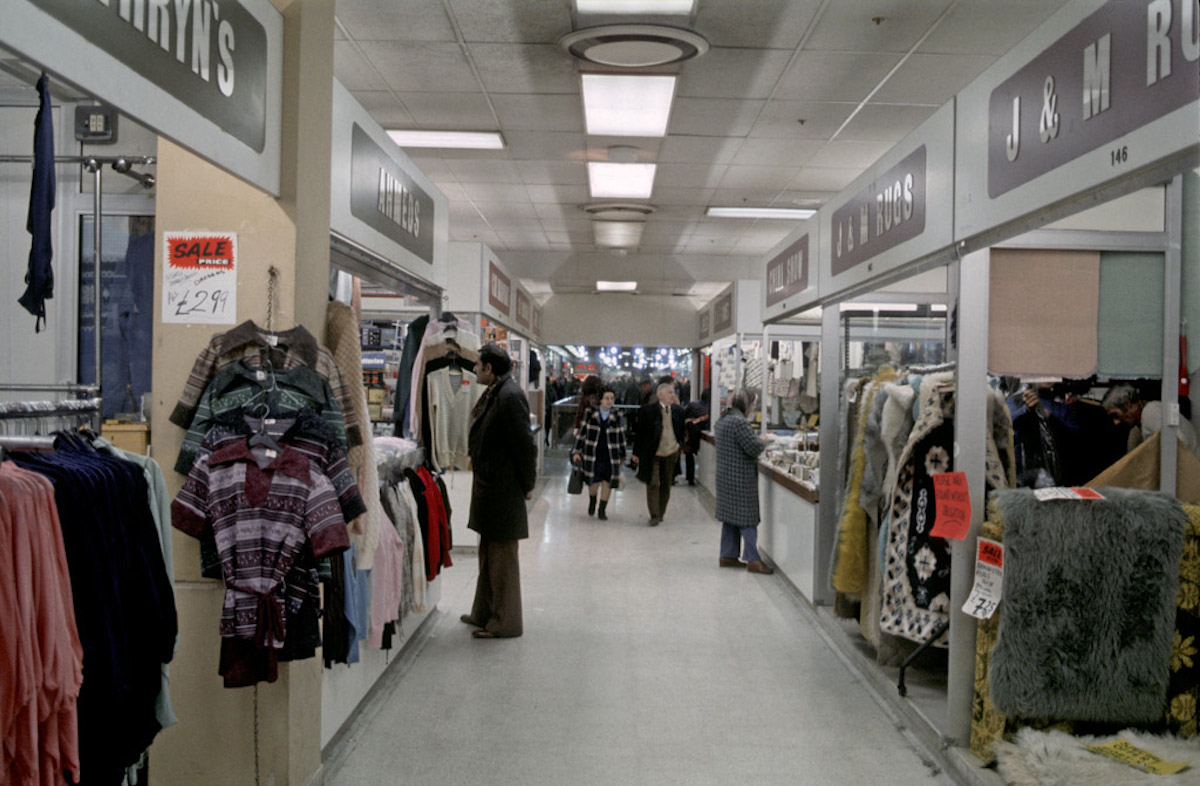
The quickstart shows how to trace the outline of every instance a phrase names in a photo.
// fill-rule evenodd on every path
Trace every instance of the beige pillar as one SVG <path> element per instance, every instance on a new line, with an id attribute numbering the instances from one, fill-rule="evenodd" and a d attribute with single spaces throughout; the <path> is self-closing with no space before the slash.
<path id="1" fill-rule="evenodd" d="M 184 479 L 171 470 L 185 433 L 167 420 L 196 357 L 218 327 L 161 323 L 162 233 L 170 231 L 201 230 L 238 232 L 237 322 L 247 319 L 266 325 L 268 268 L 273 265 L 279 270 L 275 324 L 280 329 L 301 323 L 323 342 L 328 285 L 333 39 L 333 4 L 322 0 L 275 0 L 285 19 L 285 35 L 282 188 L 278 200 L 169 141 L 160 138 L 156 211 L 157 223 L 152 431 L 153 454 L 163 466 L 172 497 Z M 199 548 L 196 540 L 175 532 L 176 602 L 179 614 L 180 646 L 171 670 L 172 699 L 180 724 L 161 733 L 151 751 L 153 780 L 175 786 L 255 783 L 256 734 L 260 783 L 278 786 L 302 786 L 320 779 L 321 658 L 281 666 L 278 682 L 259 686 L 256 714 L 254 688 L 225 689 L 217 672 L 220 645 L 218 623 L 223 597 L 222 584 L 199 576 Z"/>

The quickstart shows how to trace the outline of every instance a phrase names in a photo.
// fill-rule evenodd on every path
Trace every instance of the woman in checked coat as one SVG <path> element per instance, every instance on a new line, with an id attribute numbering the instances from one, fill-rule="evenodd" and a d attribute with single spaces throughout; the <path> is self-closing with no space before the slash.
<path id="1" fill-rule="evenodd" d="M 746 568 L 752 573 L 769 574 L 775 572 L 762 561 L 757 548 L 757 527 L 760 521 L 758 494 L 758 456 L 765 448 L 765 443 L 755 433 L 746 416 L 752 409 L 753 397 L 744 389 L 732 397 L 728 411 L 715 425 L 715 441 L 717 458 L 716 479 L 716 518 L 722 522 L 722 532 L 719 567 Z M 745 562 L 739 561 L 739 545 L 744 556 Z"/>
<path id="2" fill-rule="evenodd" d="M 599 492 L 599 520 L 607 520 L 606 509 L 612 487 L 616 485 L 621 466 L 626 456 L 626 437 L 624 420 L 619 411 L 614 408 L 615 394 L 611 388 L 606 387 L 600 392 L 598 405 L 588 407 L 581 418 L 572 459 L 581 469 L 589 486 L 589 501 L 588 516 L 593 515 L 597 509 L 597 496 Z"/>

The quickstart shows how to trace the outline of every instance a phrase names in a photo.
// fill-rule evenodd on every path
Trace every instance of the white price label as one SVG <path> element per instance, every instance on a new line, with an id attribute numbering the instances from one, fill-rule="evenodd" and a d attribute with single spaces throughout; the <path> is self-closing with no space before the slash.
<path id="1" fill-rule="evenodd" d="M 979 538 L 974 585 L 970 594 L 962 609 L 964 613 L 980 619 L 988 619 L 993 615 L 1001 599 L 1003 571 L 1004 548 L 1002 544 L 986 538 Z"/>
<path id="2" fill-rule="evenodd" d="M 1034 494 L 1036 499 L 1043 502 L 1051 500 L 1068 500 L 1072 501 L 1091 500 L 1104 500 L 1103 495 L 1089 488 L 1050 487 L 1050 488 L 1035 489 Z"/>
<path id="3" fill-rule="evenodd" d="M 167 323 L 194 324 L 236 324 L 237 262 L 237 233 L 197 232 L 164 232 L 164 269 L 162 299 L 162 322 Z"/>

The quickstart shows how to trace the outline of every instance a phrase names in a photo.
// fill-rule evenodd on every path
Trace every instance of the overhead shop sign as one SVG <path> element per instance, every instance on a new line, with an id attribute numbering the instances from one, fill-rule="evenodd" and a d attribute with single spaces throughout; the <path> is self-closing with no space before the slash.
<path id="1" fill-rule="evenodd" d="M 279 193 L 283 17 L 268 3 L 244 3 L 234 0 L 6 0 L 0 43 L 152 128 L 274 195 Z"/>
<path id="2" fill-rule="evenodd" d="M 352 215 L 391 239 L 430 265 L 434 262 L 434 201 L 368 134 L 362 127 L 355 123 L 352 129 L 351 160 L 351 211 Z"/>
<path id="3" fill-rule="evenodd" d="M 707 307 L 699 312 L 699 327 L 698 334 L 701 341 L 707 340 L 711 333 L 711 310 Z"/>
<path id="4" fill-rule="evenodd" d="M 510 315 L 511 290 L 511 280 L 503 273 L 495 263 L 489 260 L 488 281 L 488 302 L 497 312 L 506 317 Z"/>
<path id="5" fill-rule="evenodd" d="M 1064 8 L 958 95 L 958 165 L 956 236 L 963 240 L 1128 178 L 1131 188 L 1141 186 L 1129 176 L 1162 165 L 1192 168 L 1200 151 L 1200 11 L 1196 0 L 1115 0 L 1105 3 L 1076 1 Z"/>
<path id="6" fill-rule="evenodd" d="M 515 295 L 516 313 L 515 317 L 517 324 L 528 329 L 532 327 L 531 300 L 524 290 L 518 288 Z"/>
<path id="7" fill-rule="evenodd" d="M 767 263 L 766 272 L 766 307 L 771 307 L 808 288 L 809 282 L 809 235 L 806 233 Z"/>
<path id="8" fill-rule="evenodd" d="M 732 288 L 714 302 L 712 309 L 713 333 L 716 336 L 732 329 L 734 324 L 733 305 L 734 293 Z"/>
<path id="9" fill-rule="evenodd" d="M 949 253 L 953 243 L 954 101 L 942 107 L 820 211 L 819 263 L 820 297 L 822 301 L 941 252 Z"/>
<path id="10" fill-rule="evenodd" d="M 535 337 L 541 337 L 542 309 L 538 308 L 533 308 L 532 313 L 532 331 Z"/>

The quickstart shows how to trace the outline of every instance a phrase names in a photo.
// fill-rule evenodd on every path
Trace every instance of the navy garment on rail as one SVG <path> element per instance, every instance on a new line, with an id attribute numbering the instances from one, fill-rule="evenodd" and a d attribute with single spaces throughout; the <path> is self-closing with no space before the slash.
<path id="1" fill-rule="evenodd" d="M 154 706 L 161 687 L 161 664 L 171 661 L 178 627 L 174 597 L 148 501 L 148 489 L 143 470 L 131 462 L 64 443 L 60 437 L 60 448 L 50 453 L 11 453 L 17 465 L 47 477 L 54 485 L 74 601 L 76 622 L 84 652 L 84 678 L 78 701 L 81 783 L 94 786 L 120 785 L 127 766 L 135 763 L 161 729 Z"/>
<path id="2" fill-rule="evenodd" d="M 27 230 L 33 236 L 26 278 L 27 289 L 19 299 L 19 304 L 36 317 L 35 332 L 40 332 L 45 322 L 45 301 L 53 296 L 51 217 L 55 204 L 56 185 L 53 122 L 47 75 L 43 74 L 38 81 L 37 88 L 40 98 L 40 105 L 35 119 L 33 179 L 27 221 Z"/>

